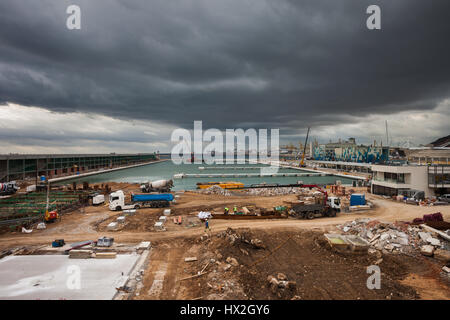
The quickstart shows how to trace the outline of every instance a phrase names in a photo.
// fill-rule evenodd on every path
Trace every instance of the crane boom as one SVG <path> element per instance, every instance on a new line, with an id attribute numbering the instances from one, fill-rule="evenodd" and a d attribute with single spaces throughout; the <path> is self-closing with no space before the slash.
<path id="1" fill-rule="evenodd" d="M 302 156 L 300 163 L 300 167 L 304 167 L 305 166 L 304 161 L 305 155 L 307 144 L 308 139 L 310 130 L 310 127 L 308 127 L 307 133 L 305 141 L 304 148 Z"/>

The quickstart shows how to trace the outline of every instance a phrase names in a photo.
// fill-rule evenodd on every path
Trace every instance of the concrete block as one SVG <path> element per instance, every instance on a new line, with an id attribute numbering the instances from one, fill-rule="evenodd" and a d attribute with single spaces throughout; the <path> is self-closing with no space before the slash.
<path id="1" fill-rule="evenodd" d="M 426 241 L 427 241 L 428 238 L 431 237 L 430 233 L 424 232 L 419 232 L 418 234 L 421 239 L 421 240 Z"/>
<path id="2" fill-rule="evenodd" d="M 162 228 L 163 226 L 163 222 L 159 221 L 155 223 L 154 226 L 156 228 Z"/>
<path id="3" fill-rule="evenodd" d="M 151 248 L 151 242 L 149 241 L 144 241 L 142 242 L 138 245 L 136 249 L 139 250 L 146 250 Z"/>
<path id="4" fill-rule="evenodd" d="M 409 243 L 408 239 L 406 238 L 399 237 L 391 241 L 393 242 L 393 243 L 401 245 L 408 245 Z"/>
<path id="5" fill-rule="evenodd" d="M 167 217 L 165 216 L 160 216 L 159 219 L 161 222 L 165 222 L 167 219 Z"/>
<path id="6" fill-rule="evenodd" d="M 422 255 L 428 256 L 432 256 L 434 251 L 434 247 L 430 245 L 423 245 L 422 247 L 421 245 L 420 251 Z"/>
<path id="7" fill-rule="evenodd" d="M 390 238 L 390 235 L 388 233 L 384 233 L 380 236 L 380 240 L 382 241 L 386 240 Z"/>
<path id="8" fill-rule="evenodd" d="M 430 236 L 427 240 L 427 242 L 434 246 L 440 246 L 440 240 L 437 239 Z"/>
<path id="9" fill-rule="evenodd" d="M 167 216 L 171 214 L 171 209 L 165 209 L 163 213 L 164 213 L 165 216 Z"/>

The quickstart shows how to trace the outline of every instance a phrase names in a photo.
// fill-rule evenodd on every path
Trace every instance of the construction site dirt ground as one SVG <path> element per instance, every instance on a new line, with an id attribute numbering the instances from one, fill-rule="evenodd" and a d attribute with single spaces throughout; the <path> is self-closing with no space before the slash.
<path id="1" fill-rule="evenodd" d="M 390 254 L 384 255 L 380 265 L 382 276 L 381 290 L 368 290 L 366 284 L 368 275 L 365 269 L 379 258 L 370 256 L 347 256 L 332 251 L 323 240 L 323 233 L 336 230 L 337 225 L 363 217 L 374 218 L 387 222 L 406 221 L 434 212 L 441 212 L 445 220 L 450 221 L 450 206 L 426 207 L 413 206 L 372 195 L 366 195 L 375 206 L 372 210 L 348 214 L 342 213 L 333 218 L 319 218 L 311 220 L 286 219 L 264 220 L 210 220 L 210 237 L 204 236 L 204 226 L 200 223 L 177 225 L 170 221 L 172 216 L 182 216 L 185 221 L 195 221 L 198 211 L 217 211 L 222 213 L 224 206 L 253 206 L 269 208 L 285 204 L 296 199 L 295 195 L 265 197 L 244 195 L 232 196 L 208 195 L 186 191 L 171 208 L 172 212 L 164 233 L 153 229 L 154 222 L 162 215 L 163 209 L 138 209 L 135 215 L 127 217 L 126 222 L 118 231 L 108 231 L 106 225 L 123 213 L 109 210 L 107 206 L 89 207 L 62 216 L 60 221 L 49 225 L 46 230 L 35 230 L 30 234 L 11 232 L 0 235 L 0 250 L 23 248 L 30 253 L 50 244 L 54 239 L 65 239 L 67 243 L 88 240 L 95 240 L 103 236 L 114 237 L 116 243 L 137 244 L 142 241 L 151 241 L 152 247 L 147 268 L 144 274 L 143 285 L 135 299 L 289 299 L 293 298 L 310 299 L 450 299 L 448 282 L 439 275 L 442 265 L 431 258 Z M 246 243 L 231 245 L 224 234 L 229 227 L 238 233 L 245 232 L 249 237 L 261 240 L 266 249 L 255 249 Z M 284 273 L 290 281 L 296 281 L 296 290 L 273 291 L 267 284 L 267 276 Z M 227 257 L 237 259 L 238 265 L 224 271 Z M 199 273 L 204 267 L 207 273 L 195 278 L 183 279 Z M 124 186 L 129 191 L 137 191 L 138 185 Z M 185 257 L 197 257 L 197 261 L 185 262 Z"/>

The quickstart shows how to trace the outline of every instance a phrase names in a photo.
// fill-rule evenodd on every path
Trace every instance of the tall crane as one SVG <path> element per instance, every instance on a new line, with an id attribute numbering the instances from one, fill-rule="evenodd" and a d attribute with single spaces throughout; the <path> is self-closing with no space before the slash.
<path id="1" fill-rule="evenodd" d="M 300 167 L 305 167 L 304 161 L 305 157 L 306 150 L 308 138 L 309 137 L 310 127 L 308 127 L 307 133 L 304 145 L 304 148 L 302 156 L 300 163 Z"/>

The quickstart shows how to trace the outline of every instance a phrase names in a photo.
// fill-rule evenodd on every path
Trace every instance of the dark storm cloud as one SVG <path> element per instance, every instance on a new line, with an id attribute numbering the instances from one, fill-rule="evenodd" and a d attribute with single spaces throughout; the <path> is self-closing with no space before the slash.
<path id="1" fill-rule="evenodd" d="M 450 2 L 446 0 L 427 1 L 415 0 L 380 1 L 376 0 L 365 1 L 281 0 L 274 1 L 252 0 L 157 1 L 139 0 L 77 1 L 41 0 L 1 0 L 0 5 L 0 101 L 37 106 L 60 112 L 94 112 L 121 118 L 159 121 L 178 126 L 191 128 L 194 120 L 204 120 L 204 127 L 230 128 L 239 127 L 280 127 L 286 135 L 298 133 L 298 129 L 308 125 L 315 126 L 332 124 L 338 120 L 344 122 L 365 114 L 397 113 L 406 110 L 428 110 L 449 96 L 450 80 L 450 17 Z M 82 11 L 82 31 L 68 31 L 65 26 L 65 9 L 70 4 L 79 4 Z M 382 10 L 382 31 L 369 31 L 366 27 L 366 8 L 371 4 L 379 4 Z"/>

